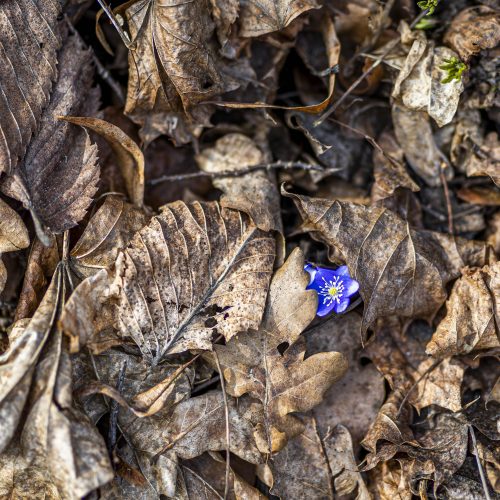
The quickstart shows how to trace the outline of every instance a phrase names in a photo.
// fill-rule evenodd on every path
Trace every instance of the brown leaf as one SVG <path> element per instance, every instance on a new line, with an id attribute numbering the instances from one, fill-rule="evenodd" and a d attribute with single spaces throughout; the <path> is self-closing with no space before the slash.
<path id="1" fill-rule="evenodd" d="M 283 499 L 311 498 L 313 494 L 316 499 L 334 499 L 334 494 L 332 490 L 330 469 L 313 418 L 304 419 L 305 428 L 304 432 L 294 439 L 279 453 L 275 455 L 270 465 L 273 473 L 274 481 L 271 489 L 271 493 Z"/>
<path id="2" fill-rule="evenodd" d="M 315 0 L 265 0 L 261 1 L 251 0 L 245 0 L 241 2 L 240 21 L 240 35 L 244 37 L 255 37 L 281 30 L 287 26 L 297 17 L 308 10 L 320 7 Z"/>
<path id="3" fill-rule="evenodd" d="M 400 466 L 396 460 L 380 463 L 376 468 L 369 471 L 370 483 L 370 490 L 375 500 L 412 500 L 412 493 L 406 481 Z"/>
<path id="4" fill-rule="evenodd" d="M 443 41 L 458 53 L 463 60 L 468 61 L 472 56 L 477 54 L 482 50 L 496 47 L 500 42 L 500 19 L 498 13 L 486 6 L 478 6 L 474 8 L 463 9 L 453 20 L 444 36 Z"/>
<path id="5" fill-rule="evenodd" d="M 307 351 L 308 355 L 320 352 L 336 350 L 344 354 L 348 362 L 348 369 L 344 376 L 336 383 L 334 387 L 326 392 L 323 400 L 313 411 L 320 432 L 324 436 L 332 429 L 340 424 L 346 427 L 352 436 L 357 447 L 376 416 L 385 396 L 384 382 L 382 377 L 373 364 L 362 366 L 360 357 L 364 354 L 360 346 L 361 316 L 355 312 L 334 317 L 312 329 L 307 335 Z M 356 418 L 351 418 L 354 413 Z"/>
<path id="6" fill-rule="evenodd" d="M 221 206 L 239 210 L 248 214 L 258 227 L 264 231 L 274 230 L 283 233 L 281 218 L 279 193 L 270 173 L 263 171 L 256 171 L 239 177 L 227 178 L 221 177 L 213 180 L 213 186 L 225 192 L 220 201 Z M 241 134 L 229 134 L 217 140 L 214 147 L 206 149 L 195 158 L 201 170 L 212 173 L 231 172 L 245 169 L 251 166 L 264 164 L 266 159 L 264 154 L 250 138 Z"/>
<path id="7" fill-rule="evenodd" d="M 467 166 L 467 176 L 489 176 L 498 187 L 500 187 L 500 143 L 498 136 L 495 132 L 491 132 L 486 137 L 478 150 L 472 156 Z"/>
<path id="8" fill-rule="evenodd" d="M 132 444 L 136 447 L 143 459 L 149 462 L 152 469 L 159 472 L 156 476 L 158 493 L 173 497 L 177 488 L 176 483 L 179 459 L 187 460 L 198 456 L 207 451 L 225 450 L 227 446 L 225 424 L 225 405 L 222 393 L 213 391 L 201 396 L 192 398 L 179 404 L 169 413 L 160 413 L 148 418 L 140 418 L 127 422 L 127 435 Z M 251 463 L 259 463 L 261 459 L 253 438 L 254 428 L 238 408 L 233 397 L 227 401 L 230 420 L 230 451 Z"/>
<path id="9" fill-rule="evenodd" d="M 47 0 L 31 2 L 23 0 L 18 2 L 3 2 L 0 6 L 0 44 L 2 48 L 0 79 L 2 83 L 2 96 L 0 102 L 0 172 L 11 174 L 24 155 L 33 134 L 37 132 L 42 113 L 49 101 L 51 88 L 57 76 L 57 59 L 56 55 L 61 43 L 57 18 L 62 8 L 57 0 Z"/>
<path id="10" fill-rule="evenodd" d="M 126 185 L 129 198 L 136 207 L 142 208 L 144 204 L 144 156 L 138 145 L 124 132 L 120 128 L 113 124 L 97 118 L 68 116 L 64 116 L 59 118 L 71 123 L 82 126 L 95 132 L 105 138 L 111 147 L 115 155 Z"/>
<path id="11" fill-rule="evenodd" d="M 481 269 L 464 269 L 462 276 L 454 285 L 449 299 L 446 305 L 447 313 L 444 319 L 440 323 L 427 347 L 427 353 L 437 357 L 465 354 L 482 349 L 500 347 L 500 310 L 497 299 L 500 293 L 500 262 L 490 266 L 486 266 Z"/>
<path id="12" fill-rule="evenodd" d="M 72 112 L 80 114 L 95 113 L 98 106 L 98 91 L 91 88 L 92 78 L 91 56 L 89 50 L 84 50 L 76 36 L 67 38 L 58 56 L 59 75 L 48 104 L 44 110 L 40 120 L 40 131 L 30 142 L 23 160 L 16 169 L 4 182 L 2 188 L 5 193 L 21 201 L 32 214 L 39 239 L 46 245 L 50 245 L 49 234 L 62 232 L 74 226 L 83 218 L 96 190 L 99 176 L 96 146 L 92 144 L 86 131 L 59 121 L 54 117 Z"/>
<path id="13" fill-rule="evenodd" d="M 28 232 L 21 218 L 7 203 L 0 199 L 0 293 L 3 289 L 7 279 L 7 272 L 1 258 L 2 253 L 17 251 L 28 247 L 30 242 Z"/>
<path id="14" fill-rule="evenodd" d="M 315 318 L 317 301 L 315 292 L 305 290 L 309 278 L 303 270 L 304 262 L 302 252 L 296 248 L 283 266 L 275 273 L 270 288 L 263 320 L 258 332 L 242 333 L 224 346 L 215 346 L 227 384 L 227 391 L 233 396 L 238 397 L 247 393 L 264 403 L 264 430 L 265 440 L 263 452 L 278 451 L 283 448 L 288 438 L 303 431 L 301 423 L 289 414 L 295 412 L 305 412 L 320 403 L 326 390 L 343 375 L 347 368 L 346 358 L 338 352 L 324 352 L 313 355 L 304 360 L 305 348 L 302 342 L 297 342 L 303 329 Z"/>
<path id="15" fill-rule="evenodd" d="M 387 209 L 376 207 L 367 207 L 351 203 L 311 198 L 284 192 L 286 196 L 293 198 L 307 229 L 311 231 L 314 238 L 327 244 L 331 251 L 335 251 L 349 267 L 350 273 L 360 284 L 360 294 L 365 304 L 362 328 L 364 332 L 380 317 L 395 315 L 401 317 L 431 319 L 446 299 L 445 285 L 460 274 L 460 269 L 467 264 L 484 265 L 489 253 L 488 248 L 482 243 L 461 239 L 435 232 L 411 229 L 408 223 Z"/>
<path id="16" fill-rule="evenodd" d="M 221 334 L 229 339 L 239 332 L 258 327 L 262 314 L 275 255 L 275 243 L 273 238 L 260 230 L 240 212 L 221 208 L 216 202 L 187 204 L 176 202 L 163 207 L 160 214 L 136 234 L 126 249 L 119 252 L 114 268 L 110 271 L 102 270 L 91 281 L 83 281 L 72 296 L 68 304 L 74 312 L 74 324 L 83 323 L 91 325 L 94 318 L 102 313 L 114 317 L 114 326 L 122 337 L 132 339 L 149 360 L 159 360 L 168 352 L 178 352 L 188 349 L 211 349 L 213 335 Z M 80 336 L 79 329 L 63 321 L 65 333 L 76 339 Z M 79 311 L 80 302 L 86 305 L 86 311 Z M 98 291 L 93 294 L 92 287 L 98 285 Z"/>
<path id="17" fill-rule="evenodd" d="M 0 413 L 4 424 L 0 447 L 3 451 L 17 430 L 20 434 L 21 455 L 29 465 L 47 469 L 62 498 L 78 498 L 90 492 L 113 477 L 104 443 L 98 432 L 82 414 L 72 407 L 71 388 L 71 362 L 64 346 L 62 333 L 55 328 L 55 319 L 63 294 L 62 271 L 59 267 L 42 302 L 31 320 L 21 320 L 11 331 L 9 348 L 0 358 L 0 369 L 4 383 L 1 388 L 0 399 Z"/>

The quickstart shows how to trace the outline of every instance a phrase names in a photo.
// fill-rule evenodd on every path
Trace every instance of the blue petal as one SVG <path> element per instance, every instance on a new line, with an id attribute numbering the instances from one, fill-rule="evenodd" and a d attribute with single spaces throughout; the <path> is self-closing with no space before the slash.
<path id="1" fill-rule="evenodd" d="M 349 306 L 350 300 L 349 298 L 342 298 L 339 303 L 335 302 L 334 305 L 333 309 L 336 314 L 339 314 L 344 312 L 347 308 Z"/>
<path id="2" fill-rule="evenodd" d="M 317 271 L 317 267 L 309 263 L 308 263 L 304 266 L 304 270 L 309 273 L 310 277 L 310 279 L 308 287 L 311 285 L 314 280 Z"/>
<path id="3" fill-rule="evenodd" d="M 347 297 L 350 297 L 359 291 L 359 283 L 355 280 L 349 277 L 345 277 L 343 280 L 345 291 L 344 295 Z"/>
<path id="4" fill-rule="evenodd" d="M 319 295 L 318 300 L 318 304 L 317 315 L 321 317 L 328 315 L 334 308 L 335 303 L 337 302 L 333 301 L 328 305 L 324 303 L 323 302 L 323 297 Z"/>
<path id="5" fill-rule="evenodd" d="M 335 271 L 335 273 L 340 276 L 345 276 L 350 277 L 349 271 L 347 266 L 346 265 L 338 267 Z"/>

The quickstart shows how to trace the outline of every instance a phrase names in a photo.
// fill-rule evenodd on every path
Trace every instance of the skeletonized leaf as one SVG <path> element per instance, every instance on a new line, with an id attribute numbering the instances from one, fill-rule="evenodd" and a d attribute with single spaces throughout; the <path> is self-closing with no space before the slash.
<path id="1" fill-rule="evenodd" d="M 40 121 L 40 130 L 30 143 L 23 160 L 16 169 L 4 182 L 2 189 L 9 195 L 21 201 L 32 214 L 39 238 L 48 246 L 50 233 L 60 233 L 74 226 L 83 218 L 97 188 L 99 173 L 97 161 L 97 147 L 91 143 L 87 132 L 68 123 L 57 120 L 56 116 L 72 113 L 89 114 L 96 112 L 98 105 L 98 91 L 92 88 L 92 72 L 90 52 L 83 49 L 76 37 L 72 36 L 66 39 L 58 57 L 59 76 Z"/>
<path id="2" fill-rule="evenodd" d="M 377 318 L 392 315 L 410 318 L 432 318 L 447 297 L 445 287 L 447 283 L 458 276 L 465 265 L 485 265 L 489 254 L 489 248 L 482 243 L 454 237 L 435 232 L 412 229 L 408 223 L 389 210 L 379 207 L 367 207 L 351 203 L 312 198 L 284 192 L 288 196 L 293 198 L 306 227 L 314 238 L 327 244 L 348 266 L 351 274 L 360 284 L 360 294 L 364 300 L 363 331 L 367 330 Z"/>
<path id="3" fill-rule="evenodd" d="M 500 347 L 500 308 L 498 302 L 500 291 L 500 262 L 490 266 L 486 266 L 481 269 L 465 269 L 460 279 L 455 283 L 448 301 L 446 305 L 447 313 L 445 317 L 440 323 L 427 347 L 427 353 L 437 357 L 465 354 L 475 350 Z"/>
<path id="4" fill-rule="evenodd" d="M 50 92 L 57 75 L 57 62 L 56 53 L 61 43 L 57 19 L 61 8 L 58 0 L 22 0 L 18 1 L 2 1 L 0 6 L 0 79 L 2 86 L 0 93 L 0 172 L 12 173 L 17 164 L 23 157 L 32 135 L 37 131 L 42 112 L 49 100 Z"/>
<path id="5" fill-rule="evenodd" d="M 278 451 L 283 448 L 290 437 L 299 434 L 303 429 L 301 422 L 290 414 L 296 412 L 305 412 L 320 403 L 326 390 L 343 375 L 347 368 L 346 358 L 338 352 L 324 352 L 313 355 L 304 360 L 305 347 L 303 342 L 298 342 L 301 332 L 316 316 L 317 300 L 315 292 L 305 289 L 309 279 L 303 269 L 304 261 L 301 251 L 296 249 L 274 276 L 271 284 L 264 317 L 258 332 L 243 333 L 223 346 L 215 346 L 227 384 L 227 391 L 236 398 L 247 393 L 264 403 L 263 431 L 264 435 L 263 452 Z M 286 350 L 281 354 L 278 346 Z"/>
<path id="6" fill-rule="evenodd" d="M 91 298 L 92 288 L 85 280 L 75 291 L 68 304 L 98 302 L 103 312 L 113 315 L 116 328 L 121 336 L 132 339 L 148 359 L 158 361 L 168 352 L 178 352 L 188 349 L 211 349 L 212 342 L 220 333 L 228 340 L 236 334 L 259 326 L 264 307 L 275 255 L 275 243 L 272 236 L 261 231 L 243 214 L 233 210 L 221 208 L 217 202 L 187 204 L 176 202 L 163 207 L 160 214 L 136 234 L 126 249 L 119 253 L 114 268 L 109 272 L 103 269 L 93 278 L 100 283 L 98 294 Z M 87 310 L 87 317 L 76 306 L 73 313 L 78 314 L 78 321 L 91 325 L 98 309 Z M 65 332 L 78 339 L 79 331 L 65 325 Z"/>
<path id="7" fill-rule="evenodd" d="M 319 7 L 318 3 L 314 0 L 242 0 L 240 9 L 240 35 L 244 37 L 255 37 L 283 29 L 291 23 L 296 17 L 305 12 Z"/>
<path id="8" fill-rule="evenodd" d="M 3 289 L 7 278 L 7 272 L 1 258 L 2 253 L 17 251 L 28 247 L 29 243 L 29 235 L 22 219 L 7 203 L 0 199 L 0 293 Z"/>
<path id="9" fill-rule="evenodd" d="M 259 228 L 265 231 L 274 230 L 283 233 L 280 210 L 280 202 L 278 190 L 275 182 L 266 171 L 256 171 L 238 177 L 218 178 L 213 180 L 214 186 L 224 192 L 220 202 L 222 206 L 239 210 L 248 214 Z M 212 173 L 231 172 L 245 169 L 251 166 L 258 165 L 265 163 L 265 155 L 250 138 L 242 134 L 229 134 L 216 141 L 215 146 L 205 150 L 195 159 L 202 170 Z"/>

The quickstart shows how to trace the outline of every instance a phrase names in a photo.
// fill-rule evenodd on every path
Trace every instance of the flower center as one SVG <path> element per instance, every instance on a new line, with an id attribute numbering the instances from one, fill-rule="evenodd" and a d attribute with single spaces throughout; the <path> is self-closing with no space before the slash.
<path id="1" fill-rule="evenodd" d="M 332 297 L 336 297 L 338 293 L 338 289 L 335 287 L 330 287 L 328 291 L 328 294 L 332 296 Z"/>
<path id="2" fill-rule="evenodd" d="M 329 305 L 334 301 L 340 304 L 340 299 L 342 298 L 344 290 L 344 284 L 342 280 L 339 276 L 334 276 L 332 280 L 327 281 L 323 278 L 324 285 L 319 288 L 319 294 L 323 296 L 323 303 Z"/>

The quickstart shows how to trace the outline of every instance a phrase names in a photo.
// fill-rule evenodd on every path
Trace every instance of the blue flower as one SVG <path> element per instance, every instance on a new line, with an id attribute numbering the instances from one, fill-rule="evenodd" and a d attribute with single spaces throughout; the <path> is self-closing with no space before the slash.
<path id="1" fill-rule="evenodd" d="M 318 294 L 318 304 L 317 315 L 321 317 L 325 316 L 333 310 L 335 313 L 339 314 L 345 311 L 349 305 L 352 296 L 358 292 L 359 288 L 359 283 L 350 277 L 347 266 L 342 266 L 334 270 L 321 267 L 317 267 L 309 263 L 303 267 L 310 275 L 310 282 L 306 289 L 314 289 Z"/>

